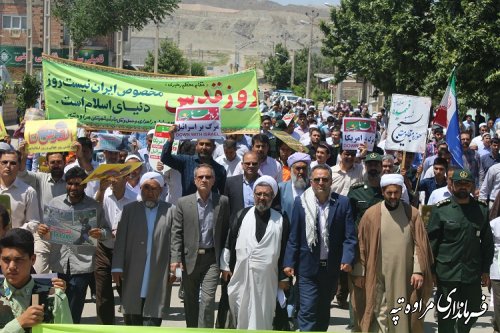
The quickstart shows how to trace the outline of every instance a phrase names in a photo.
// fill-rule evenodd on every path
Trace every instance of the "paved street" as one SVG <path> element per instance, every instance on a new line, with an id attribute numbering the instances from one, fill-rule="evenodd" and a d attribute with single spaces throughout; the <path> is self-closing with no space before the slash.
<path id="1" fill-rule="evenodd" d="M 175 283 L 172 292 L 172 299 L 170 314 L 167 320 L 163 321 L 162 326 L 175 327 L 185 327 L 185 324 L 183 310 L 183 304 L 177 296 L 178 290 L 178 283 Z M 349 311 L 340 309 L 335 306 L 332 306 L 331 311 L 331 316 L 329 332 L 351 332 L 346 328 L 349 322 Z M 471 332 L 476 333 L 487 332 L 491 333 L 493 330 L 490 321 L 492 317 L 492 311 L 489 310 L 480 318 L 474 327 Z M 82 317 L 82 324 L 96 324 L 96 317 L 95 304 L 90 302 L 90 295 L 88 295 L 88 303 L 85 304 L 84 313 Z M 425 331 L 429 333 L 437 332 L 437 323 L 434 322 L 434 311 L 430 310 L 426 316 Z M 117 325 L 124 325 L 123 321 L 122 314 L 116 311 L 117 317 Z M 483 291 L 486 296 L 489 303 L 489 294 L 484 287 Z M 219 287 L 217 295 L 217 300 L 219 299 L 220 291 Z M 118 302 L 118 297 L 116 297 L 114 301 Z M 118 310 L 118 306 L 116 306 L 116 310 Z"/>

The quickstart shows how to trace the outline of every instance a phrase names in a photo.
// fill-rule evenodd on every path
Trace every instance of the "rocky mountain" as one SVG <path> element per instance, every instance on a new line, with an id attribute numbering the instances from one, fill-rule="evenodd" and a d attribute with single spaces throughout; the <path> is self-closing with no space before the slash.
<path id="1" fill-rule="evenodd" d="M 320 20 L 328 20 L 329 11 L 327 7 L 313 7 L 290 5 L 284 6 L 272 1 L 262 0 L 185 0 L 180 3 L 179 9 L 160 26 L 160 38 L 168 38 L 177 43 L 189 56 L 215 65 L 230 64 L 236 62 L 240 64 L 240 68 L 244 67 L 245 62 L 261 59 L 272 53 L 274 45 L 280 42 L 286 44 L 289 49 L 300 49 L 309 45 L 310 27 L 310 20 L 305 13 L 314 10 L 320 14 L 314 21 L 313 33 L 314 47 L 319 48 L 322 35 L 317 26 Z M 153 42 L 155 34 L 155 26 L 151 25 L 140 31 L 132 31 L 129 55 L 133 63 L 139 63 L 146 55 L 146 50 L 153 48 Z"/>

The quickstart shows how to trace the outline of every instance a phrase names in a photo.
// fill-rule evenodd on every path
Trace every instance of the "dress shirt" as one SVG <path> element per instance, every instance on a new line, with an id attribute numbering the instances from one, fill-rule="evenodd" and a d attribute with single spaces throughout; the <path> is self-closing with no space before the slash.
<path id="1" fill-rule="evenodd" d="M 31 231 L 31 232 L 35 232 L 40 220 L 40 211 L 37 196 L 35 189 L 19 179 L 17 177 L 12 184 L 8 188 L 0 184 L 0 194 L 7 195 L 10 197 L 10 205 L 12 221 L 12 227 L 17 228 L 22 227 Z"/>
<path id="2" fill-rule="evenodd" d="M 273 177 L 278 183 L 283 181 L 283 174 L 282 165 L 275 159 L 267 155 L 266 161 L 260 163 L 259 172 L 260 175 L 267 175 Z M 233 176 L 236 175 L 244 174 L 243 170 L 240 162 L 234 172 Z"/>
<path id="3" fill-rule="evenodd" d="M 489 154 L 481 156 L 480 159 L 480 168 L 479 172 L 480 184 L 482 184 L 489 168 L 495 164 L 499 163 L 500 161 L 500 154 L 497 154 L 496 160 L 490 152 Z"/>
<path id="4" fill-rule="evenodd" d="M 440 201 L 441 201 L 450 197 L 451 197 L 451 194 L 447 186 L 444 186 L 433 191 L 431 194 L 427 203 L 427 205 L 434 205 Z"/>
<path id="5" fill-rule="evenodd" d="M 122 213 L 124 206 L 128 204 L 137 200 L 137 194 L 129 188 L 125 187 L 125 192 L 122 198 L 118 200 L 114 194 L 111 188 L 107 188 L 104 194 L 103 199 L 103 210 L 106 222 L 113 235 L 116 236 L 116 232 Z M 108 248 L 114 248 L 114 238 L 109 238 L 101 243 Z"/>
<path id="6" fill-rule="evenodd" d="M 50 268 L 53 272 L 69 274 L 77 274 L 90 273 L 94 272 L 95 254 L 96 247 L 92 245 L 65 245 L 52 243 L 50 255 Z M 94 209 L 97 211 L 97 227 L 101 229 L 102 234 L 100 240 L 103 241 L 111 237 L 109 228 L 107 226 L 100 205 L 92 198 L 86 196 L 79 202 L 73 205 L 68 199 L 66 194 L 53 198 L 47 205 L 65 211 L 80 211 Z M 70 270 L 67 272 L 68 262 Z"/>
<path id="7" fill-rule="evenodd" d="M 500 164 L 496 164 L 490 167 L 486 175 L 480 190 L 479 199 L 494 201 L 500 189 Z"/>
<path id="8" fill-rule="evenodd" d="M 303 188 L 299 189 L 294 186 L 293 181 L 292 181 L 291 185 L 292 189 L 293 199 L 294 201 L 295 199 L 303 194 L 305 190 L 305 188 Z"/>
<path id="9" fill-rule="evenodd" d="M 329 244 L 325 244 L 323 240 L 324 232 L 328 233 L 328 220 L 327 222 L 329 211 L 329 200 L 322 204 L 316 199 L 318 209 L 317 216 L 319 232 L 318 233 L 319 237 L 320 253 L 320 260 L 327 260 L 328 258 Z"/>
<path id="10" fill-rule="evenodd" d="M 214 210 L 212 196 L 211 194 L 206 202 L 203 201 L 198 192 L 196 192 L 197 206 L 198 211 L 199 227 L 199 233 L 200 237 L 199 244 L 199 248 L 203 248 L 208 249 L 214 247 L 213 230 L 214 224 Z"/>
<path id="11" fill-rule="evenodd" d="M 332 172 L 332 185 L 331 187 L 332 191 L 345 196 L 347 195 L 351 186 L 356 183 L 363 181 L 363 166 L 355 162 L 352 167 L 348 171 L 343 171 L 340 166 L 341 165 L 336 165 L 331 168 Z"/>
<path id="12" fill-rule="evenodd" d="M 146 298 L 149 286 L 149 278 L 151 266 L 151 256 L 153 240 L 156 218 L 158 210 L 158 205 L 153 208 L 149 208 L 145 207 L 146 220 L 147 224 L 147 246 L 146 261 L 143 276 L 140 295 L 141 298 Z"/>
<path id="13" fill-rule="evenodd" d="M 244 176 L 243 177 L 243 198 L 244 208 L 253 206 L 254 205 L 254 201 L 253 188 L 255 181 L 249 182 L 246 180 Z"/>
<path id="14" fill-rule="evenodd" d="M 227 177 L 229 177 L 233 176 L 236 168 L 241 162 L 241 158 L 237 155 L 236 154 L 235 158 L 231 161 L 228 160 L 225 155 L 221 155 L 214 160 L 226 169 Z"/>
<path id="15" fill-rule="evenodd" d="M 33 187 L 38 195 L 39 209 L 39 215 L 41 220 L 43 220 L 43 209 L 46 204 L 55 197 L 66 193 L 66 182 L 63 177 L 57 181 L 55 181 L 50 173 L 38 172 L 32 172 L 24 170 L 18 173 L 18 178 L 30 186 Z"/>

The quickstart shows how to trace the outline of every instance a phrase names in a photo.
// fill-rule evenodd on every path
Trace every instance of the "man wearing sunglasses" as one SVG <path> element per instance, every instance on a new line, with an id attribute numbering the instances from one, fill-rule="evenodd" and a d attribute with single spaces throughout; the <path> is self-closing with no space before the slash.
<path id="1" fill-rule="evenodd" d="M 300 197 L 296 198 L 290 224 L 290 233 L 283 264 L 285 275 L 290 276 L 297 276 L 299 288 L 299 302 L 298 323 L 301 331 L 326 331 L 329 325 L 330 313 L 330 296 L 337 286 L 337 282 L 340 270 L 350 273 L 355 256 L 355 249 L 357 240 L 351 206 L 348 198 L 331 191 L 332 172 L 329 166 L 317 165 L 311 171 L 311 186 Z"/>
<path id="2" fill-rule="evenodd" d="M 12 220 L 12 228 L 22 227 L 32 232 L 36 231 L 40 218 L 39 206 L 36 192 L 34 188 L 28 185 L 17 177 L 19 171 L 21 160 L 21 156 L 19 152 L 15 151 L 6 151 L 0 150 L 0 194 L 7 195 L 10 197 L 10 205 Z"/>
<path id="3" fill-rule="evenodd" d="M 172 229 L 171 261 L 170 268 L 171 272 L 175 273 L 177 268 L 181 268 L 184 290 L 184 307 L 187 327 L 214 328 L 215 302 L 215 295 L 220 275 L 219 262 L 221 251 L 224 246 L 229 226 L 229 207 L 228 198 L 211 191 L 215 183 L 215 172 L 212 166 L 208 164 L 200 164 L 194 168 L 194 181 L 197 189 L 196 193 L 180 198 L 177 203 Z"/>

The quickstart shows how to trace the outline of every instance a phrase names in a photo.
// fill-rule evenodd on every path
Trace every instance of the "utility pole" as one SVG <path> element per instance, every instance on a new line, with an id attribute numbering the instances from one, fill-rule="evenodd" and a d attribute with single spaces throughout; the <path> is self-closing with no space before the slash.
<path id="1" fill-rule="evenodd" d="M 310 37 L 308 55 L 307 79 L 306 84 L 306 98 L 309 98 L 310 89 L 311 71 L 311 56 L 313 41 L 313 34 L 314 20 L 319 16 L 319 12 L 318 12 L 314 9 L 310 11 L 312 12 L 305 12 L 306 16 L 310 19 Z"/>
<path id="2" fill-rule="evenodd" d="M 33 23 L 32 19 L 33 13 L 33 5 L 32 0 L 27 0 L 27 25 L 26 48 L 26 73 L 30 75 L 32 75 L 33 69 L 33 45 L 32 47 L 33 37 L 32 33 Z"/>
<path id="3" fill-rule="evenodd" d="M 292 48 L 291 53 L 291 75 L 290 86 L 291 88 L 294 84 L 295 60 L 294 51 Z"/>
<path id="4" fill-rule="evenodd" d="M 115 51 L 116 55 L 116 68 L 123 68 L 123 31 L 119 31 L 115 33 L 116 43 L 115 42 L 116 47 Z"/>
<path id="5" fill-rule="evenodd" d="M 49 0 L 44 0 L 44 26 L 43 37 L 44 35 L 43 42 L 43 52 L 50 55 L 51 51 L 51 1 Z"/>
<path id="6" fill-rule="evenodd" d="M 154 48 L 154 73 L 158 73 L 158 66 L 159 48 L 159 24 L 156 25 L 156 30 Z"/>

